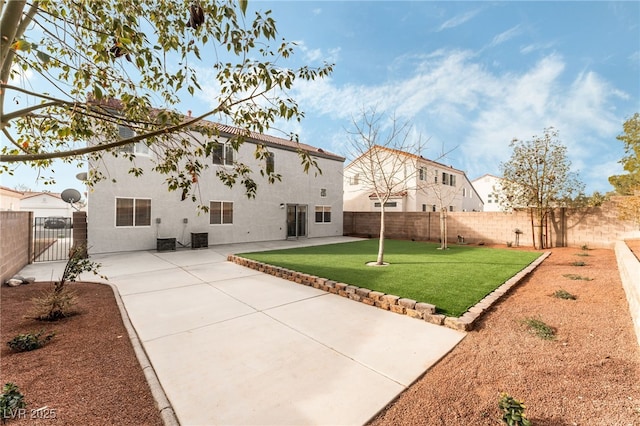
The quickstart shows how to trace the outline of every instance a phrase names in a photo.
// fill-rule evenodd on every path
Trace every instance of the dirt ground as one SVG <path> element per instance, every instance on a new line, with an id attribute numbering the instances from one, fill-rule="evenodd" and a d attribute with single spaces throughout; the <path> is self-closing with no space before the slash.
<path id="1" fill-rule="evenodd" d="M 527 416 L 536 425 L 640 425 L 640 349 L 633 330 L 625 294 L 621 285 L 613 250 L 584 250 L 573 248 L 552 249 L 552 255 L 530 276 L 486 315 L 475 331 L 470 332 L 459 345 L 373 420 L 370 425 L 500 425 L 499 393 L 504 391 L 525 402 Z M 526 318 L 537 318 L 554 328 L 557 334 L 555 340 L 544 340 L 530 333 L 522 322 Z M 561 288 L 576 296 L 577 300 L 563 300 L 551 295 Z M 636 253 L 640 253 L 640 240 L 630 243 Z M 588 278 L 592 280 L 569 279 L 566 274 Z M 574 266 L 573 262 L 585 262 L 585 266 Z"/>
<path id="2" fill-rule="evenodd" d="M 69 284 L 77 293 L 79 314 L 56 322 L 44 322 L 23 318 L 31 308 L 31 300 L 53 284 L 35 283 L 12 288 L 3 285 L 0 291 L 0 334 L 1 338 L 0 359 L 0 383 L 14 382 L 23 394 L 27 404 L 26 411 L 18 413 L 6 424 L 125 425 L 162 425 L 162 421 L 125 329 L 111 287 L 99 284 L 73 283 Z M 6 343 L 18 334 L 41 331 L 55 332 L 55 336 L 47 345 L 34 351 L 17 353 L 10 350 Z"/>
<path id="3" fill-rule="evenodd" d="M 493 308 L 459 345 L 373 420 L 371 425 L 499 425 L 498 394 L 504 391 L 526 403 L 528 417 L 537 425 L 640 425 L 640 351 L 633 329 L 613 250 L 552 249 L 553 254 L 524 282 Z M 29 404 L 23 420 L 11 420 L 10 424 L 51 424 L 54 420 L 29 416 L 55 416 L 57 424 L 83 425 L 104 424 L 161 425 L 161 419 L 125 331 L 110 287 L 96 284 L 72 284 L 79 297 L 79 315 L 54 323 L 44 323 L 23 318 L 31 300 L 49 284 L 31 284 L 13 288 L 1 287 L 0 333 L 2 344 L 0 351 L 0 374 L 2 383 L 16 382 Z M 18 333 L 55 330 L 56 336 L 47 346 L 31 352 L 13 354 L 5 343 Z M 553 327 L 557 333 L 556 340 L 543 340 L 531 334 L 521 322 L 526 318 L 536 318 Z M 577 300 L 563 300 L 551 296 L 559 288 L 576 296 Z M 628 244 L 640 254 L 640 240 Z M 590 279 L 581 280 L 566 278 L 566 273 Z M 573 262 L 585 262 L 585 266 L 574 266 Z"/>

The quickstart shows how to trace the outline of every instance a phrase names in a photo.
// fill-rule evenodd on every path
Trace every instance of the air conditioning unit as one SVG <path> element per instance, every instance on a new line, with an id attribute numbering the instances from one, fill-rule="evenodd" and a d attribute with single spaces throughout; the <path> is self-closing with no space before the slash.
<path id="1" fill-rule="evenodd" d="M 158 238 L 157 241 L 157 251 L 175 251 L 176 249 L 176 238 Z"/>
<path id="2" fill-rule="evenodd" d="M 208 246 L 208 233 L 191 233 L 191 248 L 194 249 L 203 248 L 207 248 Z"/>

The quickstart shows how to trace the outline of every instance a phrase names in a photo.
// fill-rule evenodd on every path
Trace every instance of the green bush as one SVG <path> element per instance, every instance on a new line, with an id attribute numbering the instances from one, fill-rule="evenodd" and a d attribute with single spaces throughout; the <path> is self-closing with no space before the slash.
<path id="1" fill-rule="evenodd" d="M 554 297 L 567 300 L 576 300 L 576 296 L 562 289 L 558 289 L 553 295 Z"/>
<path id="2" fill-rule="evenodd" d="M 527 318 L 522 321 L 528 328 L 532 332 L 537 336 L 543 339 L 547 340 L 551 340 L 555 339 L 555 332 L 552 327 L 549 326 L 540 319 L 532 318 Z"/>
<path id="3" fill-rule="evenodd" d="M 2 389 L 2 393 L 0 396 L 0 412 L 2 415 L 2 419 L 3 423 L 6 422 L 6 419 L 14 417 L 18 409 L 24 409 L 26 405 L 23 394 L 19 390 L 18 386 L 13 383 L 6 383 Z"/>
<path id="4" fill-rule="evenodd" d="M 586 262 L 582 261 L 577 261 L 572 263 L 572 266 L 580 266 L 578 267 L 586 266 Z"/>
<path id="5" fill-rule="evenodd" d="M 20 334 L 12 339 L 7 343 L 10 349 L 17 352 L 22 352 L 29 351 L 41 348 L 43 346 L 47 343 L 54 337 L 55 333 L 51 333 L 43 337 L 45 331 L 41 331 L 37 333 L 32 333 Z"/>
<path id="6" fill-rule="evenodd" d="M 515 399 L 504 392 L 500 393 L 499 408 L 503 411 L 502 420 L 506 425 L 513 426 L 531 426 L 532 423 L 527 418 L 524 412 L 526 407 L 523 402 Z"/>
<path id="7" fill-rule="evenodd" d="M 575 274 L 563 274 L 563 276 L 572 280 L 577 280 L 592 281 L 593 279 L 591 278 Z"/>

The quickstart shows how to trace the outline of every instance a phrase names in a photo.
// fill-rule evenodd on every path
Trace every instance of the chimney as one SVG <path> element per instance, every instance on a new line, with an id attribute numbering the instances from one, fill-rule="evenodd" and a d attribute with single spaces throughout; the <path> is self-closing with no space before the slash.
<path id="1" fill-rule="evenodd" d="M 192 112 L 193 111 L 189 110 L 187 112 L 188 117 L 191 118 L 192 116 Z"/>

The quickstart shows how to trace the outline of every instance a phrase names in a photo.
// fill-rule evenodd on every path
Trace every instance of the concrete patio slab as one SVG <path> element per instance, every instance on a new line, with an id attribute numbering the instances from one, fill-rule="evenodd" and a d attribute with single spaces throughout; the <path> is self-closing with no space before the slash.
<path id="1" fill-rule="evenodd" d="M 188 425 L 248 425 L 363 424 L 380 408 L 403 390 L 402 386 L 261 313 L 256 313 L 187 332 L 165 337 L 144 344 L 181 424 Z"/>
<path id="2" fill-rule="evenodd" d="M 122 296 L 138 293 L 163 290 L 203 283 L 200 279 L 180 268 L 171 268 L 157 271 L 145 272 L 128 275 L 122 275 L 117 277 L 117 284 L 118 290 Z"/>
<path id="3" fill-rule="evenodd" d="M 239 278 L 213 282 L 210 284 L 227 294 L 243 302 L 257 310 L 264 310 L 278 306 L 287 304 L 306 299 L 326 295 L 326 292 L 311 287 L 296 285 L 292 285 L 292 283 L 266 274 L 260 274 Z"/>
<path id="4" fill-rule="evenodd" d="M 251 307 L 234 299 L 215 288 L 206 284 L 194 285 L 151 292 L 127 295 L 122 297 L 123 301 L 140 338 L 144 342 L 160 337 L 195 329 L 218 322 L 255 312 Z"/>
<path id="5" fill-rule="evenodd" d="M 235 264 L 230 262 L 224 261 L 226 262 L 219 262 L 192 266 L 185 268 L 188 272 L 198 278 L 203 282 L 215 282 L 249 276 L 262 275 L 261 273 Z"/>
<path id="6" fill-rule="evenodd" d="M 329 293 L 326 297 L 309 299 L 268 310 L 268 314 L 281 322 L 374 370 L 404 386 L 409 386 L 427 369 L 445 355 L 464 337 L 463 333 L 408 317 L 385 311 Z"/>

